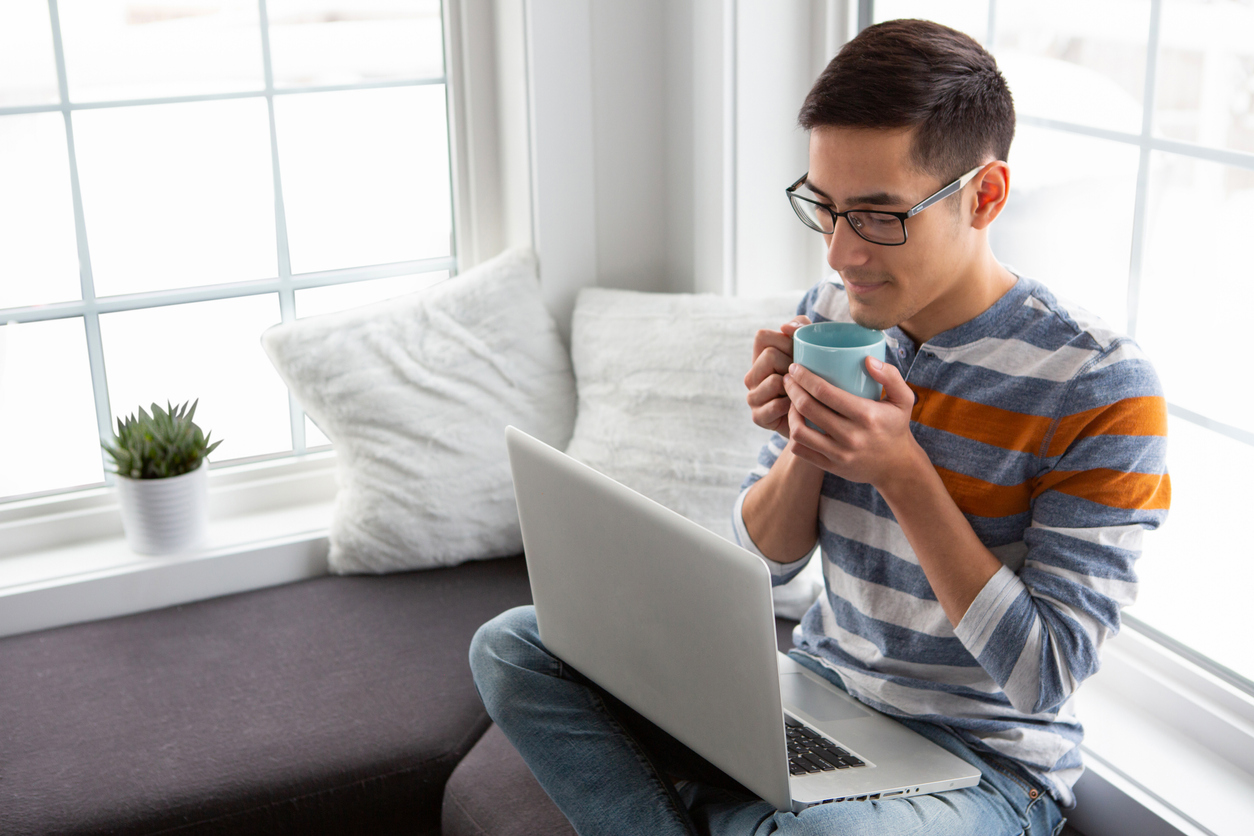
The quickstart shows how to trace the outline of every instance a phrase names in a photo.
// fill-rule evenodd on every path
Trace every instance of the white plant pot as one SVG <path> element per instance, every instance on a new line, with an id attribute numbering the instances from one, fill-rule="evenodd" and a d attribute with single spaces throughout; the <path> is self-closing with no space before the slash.
<path id="1" fill-rule="evenodd" d="M 160 555 L 189 551 L 204 544 L 208 531 L 208 465 L 204 461 L 196 470 L 178 476 L 158 479 L 136 479 L 120 476 L 117 481 L 124 532 L 131 549 L 139 554 Z"/>

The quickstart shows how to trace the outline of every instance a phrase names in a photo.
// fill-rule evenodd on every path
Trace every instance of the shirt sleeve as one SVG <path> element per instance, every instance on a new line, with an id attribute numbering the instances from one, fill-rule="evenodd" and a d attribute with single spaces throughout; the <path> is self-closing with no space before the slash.
<path id="1" fill-rule="evenodd" d="M 1166 466 L 1167 405 L 1152 367 L 1129 339 L 1112 346 L 1072 382 L 1062 413 L 1054 422 L 1041 457 L 1042 468 L 1032 481 L 1031 524 L 1024 534 L 1026 557 L 1018 573 L 1003 566 L 985 585 L 955 629 L 955 634 L 1003 689 L 1014 708 L 1029 714 L 1050 710 L 1063 703 L 1098 666 L 1100 647 L 1120 627 L 1120 609 L 1134 602 L 1138 586 L 1134 564 L 1140 554 L 1142 532 L 1157 528 L 1165 519 L 1170 501 L 1170 482 Z"/>
<path id="2" fill-rule="evenodd" d="M 743 504 L 748 490 L 768 472 L 783 451 L 787 441 L 781 434 L 774 433 L 763 446 L 759 454 L 757 464 L 744 481 L 733 507 L 732 518 L 734 535 L 738 544 L 764 560 L 771 572 L 773 586 L 783 585 L 800 573 L 809 561 L 810 555 L 791 563 L 779 563 L 768 558 L 751 539 L 743 518 Z M 813 322 L 822 319 L 815 314 L 815 302 L 825 282 L 820 282 L 808 290 L 797 306 L 797 315 L 807 315 Z"/>
<path id="3" fill-rule="evenodd" d="M 809 563 L 810 555 L 791 563 L 780 563 L 769 558 L 756 545 L 749 534 L 743 518 L 743 503 L 750 488 L 767 473 L 784 449 L 787 441 L 776 432 L 768 441 L 759 453 L 758 464 L 745 480 L 733 508 L 733 530 L 737 544 L 759 557 L 766 563 L 771 572 L 772 586 L 780 586 L 793 579 Z"/>

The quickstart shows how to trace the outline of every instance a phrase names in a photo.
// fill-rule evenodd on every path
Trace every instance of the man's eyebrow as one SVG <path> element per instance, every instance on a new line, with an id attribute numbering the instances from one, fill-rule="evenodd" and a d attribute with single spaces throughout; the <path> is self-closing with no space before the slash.
<path id="1" fill-rule="evenodd" d="M 883 192 L 879 192 L 873 194 L 848 198 L 846 205 L 857 205 L 864 204 L 885 206 L 903 204 L 906 202 L 903 198 Z"/>
<path id="2" fill-rule="evenodd" d="M 840 202 L 846 205 L 874 205 L 887 206 L 903 204 L 907 202 L 904 198 L 884 192 L 879 192 L 868 195 L 854 196 Z M 826 198 L 833 203 L 837 203 L 830 195 L 815 186 L 808 180 L 804 183 L 812 192 Z"/>

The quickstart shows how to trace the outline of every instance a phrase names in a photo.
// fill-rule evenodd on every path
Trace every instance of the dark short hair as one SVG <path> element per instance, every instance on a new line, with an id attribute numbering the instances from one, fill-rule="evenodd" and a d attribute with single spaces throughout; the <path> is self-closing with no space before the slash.
<path id="1" fill-rule="evenodd" d="M 943 25 L 923 20 L 892 20 L 866 28 L 843 47 L 818 78 L 800 110 L 799 124 L 808 131 L 823 126 L 880 129 L 916 128 L 910 160 L 922 171 L 937 175 L 944 181 L 953 180 L 991 157 L 1007 161 L 1016 125 L 1012 95 L 992 56 L 971 37 Z"/>

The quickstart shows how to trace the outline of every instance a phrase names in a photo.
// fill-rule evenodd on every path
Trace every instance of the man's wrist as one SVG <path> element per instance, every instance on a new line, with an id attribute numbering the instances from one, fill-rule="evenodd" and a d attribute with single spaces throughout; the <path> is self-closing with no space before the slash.
<path id="1" fill-rule="evenodd" d="M 813 549 L 817 533 L 817 513 L 824 471 L 793 454 L 791 441 L 766 474 L 749 489 L 741 506 L 741 517 L 746 532 L 764 556 L 777 563 L 789 563 L 808 555 Z"/>
<path id="2" fill-rule="evenodd" d="M 908 447 L 894 465 L 874 487 L 891 506 L 908 501 L 911 494 L 917 494 L 920 488 L 926 486 L 929 481 L 939 479 L 937 472 L 925 450 L 911 437 Z"/>
<path id="3" fill-rule="evenodd" d="M 797 443 L 793 440 L 789 439 L 784 449 L 784 454 L 780 457 L 789 476 L 798 476 L 802 474 L 809 474 L 812 478 L 815 472 L 824 473 L 827 472 L 821 467 L 796 454 Z"/>

